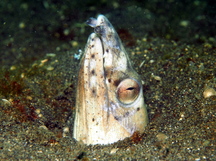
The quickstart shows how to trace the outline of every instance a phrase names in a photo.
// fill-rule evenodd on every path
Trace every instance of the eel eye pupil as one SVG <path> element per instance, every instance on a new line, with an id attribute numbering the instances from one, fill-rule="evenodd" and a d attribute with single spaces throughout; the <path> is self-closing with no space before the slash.
<path id="1" fill-rule="evenodd" d="M 127 90 L 131 90 L 136 89 L 134 87 L 131 87 L 127 88 Z"/>

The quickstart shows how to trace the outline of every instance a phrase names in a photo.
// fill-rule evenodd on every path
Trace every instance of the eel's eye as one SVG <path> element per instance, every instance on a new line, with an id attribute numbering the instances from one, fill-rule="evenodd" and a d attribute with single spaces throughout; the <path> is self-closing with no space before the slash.
<path id="1" fill-rule="evenodd" d="M 122 102 L 124 104 L 130 104 L 134 102 L 138 96 L 140 92 L 140 86 L 137 81 L 136 81 L 132 79 L 129 78 L 124 80 L 118 85 L 117 90 L 117 97 L 121 103 Z"/>

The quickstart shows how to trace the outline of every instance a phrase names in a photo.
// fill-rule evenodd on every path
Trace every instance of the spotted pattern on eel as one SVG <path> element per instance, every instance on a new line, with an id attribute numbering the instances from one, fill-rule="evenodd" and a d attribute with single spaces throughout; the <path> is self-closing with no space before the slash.
<path id="1" fill-rule="evenodd" d="M 84 143 L 88 145 L 93 144 L 110 144 L 131 136 L 137 131 L 141 133 L 144 132 L 144 129 L 148 122 L 148 117 L 146 107 L 143 96 L 143 91 L 140 77 L 133 68 L 127 53 L 123 46 L 121 41 L 117 33 L 112 25 L 104 15 L 100 15 L 96 18 L 90 18 L 87 22 L 87 24 L 94 28 L 94 33 L 90 34 L 85 49 L 84 54 L 81 60 L 78 76 L 78 80 L 76 98 L 76 111 L 73 132 L 73 136 L 76 140 Z"/>

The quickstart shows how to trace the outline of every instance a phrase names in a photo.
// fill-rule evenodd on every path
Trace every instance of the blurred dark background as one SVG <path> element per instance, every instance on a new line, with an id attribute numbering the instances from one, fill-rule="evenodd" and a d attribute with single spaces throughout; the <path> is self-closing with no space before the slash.
<path id="1" fill-rule="evenodd" d="M 1 38 L 6 37 L 13 36 L 18 29 L 20 23 L 24 23 L 26 29 L 36 34 L 48 36 L 53 32 L 69 26 L 77 27 L 75 23 L 83 23 L 88 17 L 95 16 L 100 13 L 104 14 L 109 16 L 113 23 L 119 27 L 126 24 L 130 25 L 125 28 L 133 28 L 143 33 L 138 34 L 149 34 L 153 36 L 157 36 L 166 37 L 172 39 L 180 39 L 189 36 L 193 37 L 196 35 L 196 39 L 202 39 L 202 37 L 214 37 L 216 32 L 215 28 L 216 22 L 216 4 L 214 0 L 184 0 L 180 1 L 174 0 L 150 0 L 152 1 L 144 0 L 137 0 L 133 1 L 127 0 L 96 0 L 72 1 L 67 0 L 63 1 L 57 0 L 37 0 L 33 1 L 21 0 L 12 1 L 2 0 L 0 3 L 1 27 Z"/>
<path id="2" fill-rule="evenodd" d="M 180 1 L 176 0 L 137 0 L 133 1 L 127 0 L 69 0 L 62 1 L 58 0 L 34 0 L 36 1 L 18 0 L 14 1 L 0 0 L 0 19 L 1 23 L 0 32 L 0 41 L 1 55 L 9 55 L 16 50 L 29 50 L 27 55 L 38 54 L 45 51 L 50 52 L 60 43 L 67 43 L 71 41 L 78 41 L 81 45 L 85 43 L 92 29 L 85 24 L 85 21 L 90 17 L 95 17 L 99 14 L 105 14 L 123 39 L 141 39 L 145 37 L 158 37 L 162 39 L 172 40 L 190 43 L 202 43 L 209 42 L 215 45 L 216 8 L 214 0 L 184 0 Z M 3 59 L 7 58 L 7 56 L 1 57 L 0 63 L 3 63 Z M 133 47 L 133 43 L 128 45 Z M 11 52 L 4 52 L 9 50 Z"/>

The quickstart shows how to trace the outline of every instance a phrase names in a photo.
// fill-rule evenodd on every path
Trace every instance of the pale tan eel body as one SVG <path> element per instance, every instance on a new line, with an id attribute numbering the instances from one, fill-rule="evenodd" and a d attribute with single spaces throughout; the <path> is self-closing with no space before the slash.
<path id="1" fill-rule="evenodd" d="M 91 34 L 88 39 L 84 54 L 81 60 L 80 68 L 78 78 L 78 82 L 76 100 L 76 113 L 74 125 L 74 132 L 73 136 L 76 140 L 81 141 L 86 144 L 110 144 L 131 136 L 136 131 L 143 132 L 148 122 L 148 118 L 146 108 L 144 101 L 141 80 L 139 76 L 132 67 L 128 56 L 120 40 L 118 35 L 113 27 L 106 17 L 100 14 L 97 19 L 91 18 L 87 22 L 90 26 L 94 28 L 95 33 Z"/>

